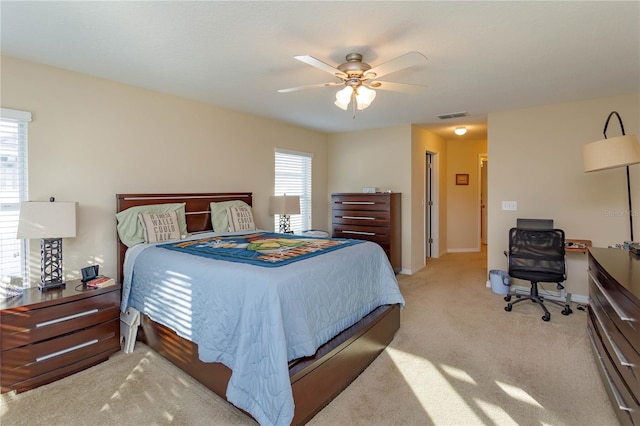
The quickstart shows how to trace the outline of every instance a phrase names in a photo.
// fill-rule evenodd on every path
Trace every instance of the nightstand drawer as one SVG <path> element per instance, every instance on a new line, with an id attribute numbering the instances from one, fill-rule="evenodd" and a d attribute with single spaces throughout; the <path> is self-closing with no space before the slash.
<path id="1" fill-rule="evenodd" d="M 31 378 L 59 369 L 74 363 L 79 359 L 84 359 L 103 352 L 115 352 L 120 349 L 119 336 L 119 319 L 115 319 L 105 323 L 53 339 L 3 352 L 2 353 L 2 387 L 9 387 L 13 384 Z"/>
<path id="2" fill-rule="evenodd" d="M 19 310 L 15 309 L 8 312 L 3 312 L 0 328 L 2 335 L 1 349 L 6 350 L 29 344 L 71 332 L 119 317 L 119 291 L 114 291 L 79 300 L 39 309 L 27 310 Z"/>

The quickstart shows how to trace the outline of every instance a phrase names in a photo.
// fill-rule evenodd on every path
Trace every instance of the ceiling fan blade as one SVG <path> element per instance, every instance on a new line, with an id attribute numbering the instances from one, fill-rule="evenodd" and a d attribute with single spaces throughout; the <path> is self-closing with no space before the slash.
<path id="1" fill-rule="evenodd" d="M 402 55 L 370 69 L 365 73 L 365 77 L 369 74 L 374 73 L 376 78 L 416 65 L 424 64 L 427 60 L 426 56 L 416 51 L 411 51 Z"/>
<path id="2" fill-rule="evenodd" d="M 314 88 L 326 87 L 330 87 L 344 85 L 344 83 L 342 82 L 330 82 L 326 83 L 323 83 L 311 85 L 301 86 L 283 89 L 279 89 L 278 92 L 281 93 L 286 93 L 303 90 Z"/>
<path id="3" fill-rule="evenodd" d="M 302 55 L 300 56 L 294 56 L 294 58 L 302 62 L 315 67 L 331 74 L 340 78 L 348 76 L 338 69 L 319 60 L 309 55 Z"/>
<path id="4" fill-rule="evenodd" d="M 364 85 L 375 90 L 384 90 L 400 92 L 409 93 L 416 93 L 426 89 L 427 86 L 412 84 L 381 81 L 374 81 L 368 82 Z"/>

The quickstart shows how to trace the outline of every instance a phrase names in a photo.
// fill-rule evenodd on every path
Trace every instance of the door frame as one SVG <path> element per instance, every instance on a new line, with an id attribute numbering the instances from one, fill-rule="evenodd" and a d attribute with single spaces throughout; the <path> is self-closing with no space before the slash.
<path id="1" fill-rule="evenodd" d="M 438 178 L 439 162 L 440 157 L 438 153 L 425 150 L 424 159 L 424 177 L 423 181 L 425 184 L 423 203 L 424 243 L 424 256 L 425 261 L 428 257 L 435 258 L 439 258 L 440 253 L 439 234 L 439 182 Z M 427 241 L 430 234 L 432 242 Z M 429 201 L 433 204 L 429 207 Z M 431 162 L 427 161 L 430 156 Z M 429 163 L 431 166 L 429 170 Z"/>

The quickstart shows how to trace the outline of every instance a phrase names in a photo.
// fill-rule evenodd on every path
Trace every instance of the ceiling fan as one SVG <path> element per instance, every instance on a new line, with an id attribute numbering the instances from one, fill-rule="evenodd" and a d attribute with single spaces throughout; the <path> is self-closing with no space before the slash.
<path id="1" fill-rule="evenodd" d="M 362 110 L 370 106 L 376 95 L 375 89 L 411 93 L 416 93 L 426 88 L 426 86 L 404 83 L 381 81 L 377 79 L 391 73 L 413 66 L 425 63 L 428 58 L 416 51 L 411 51 L 372 68 L 369 64 L 362 61 L 362 55 L 358 53 L 351 53 L 345 56 L 346 62 L 334 67 L 309 55 L 294 56 L 295 59 L 329 73 L 336 77 L 338 81 L 281 89 L 277 92 L 286 93 L 313 88 L 342 86 L 346 86 L 337 92 L 335 104 L 345 111 L 351 101 L 353 108 L 353 115 L 355 119 L 355 109 Z"/>

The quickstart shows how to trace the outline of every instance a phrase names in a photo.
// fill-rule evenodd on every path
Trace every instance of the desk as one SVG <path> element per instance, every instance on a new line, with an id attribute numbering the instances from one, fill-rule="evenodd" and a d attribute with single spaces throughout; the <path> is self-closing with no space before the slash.
<path id="1" fill-rule="evenodd" d="M 591 240 L 575 239 L 565 239 L 565 252 L 572 252 L 587 253 L 589 248 L 592 244 Z"/>

